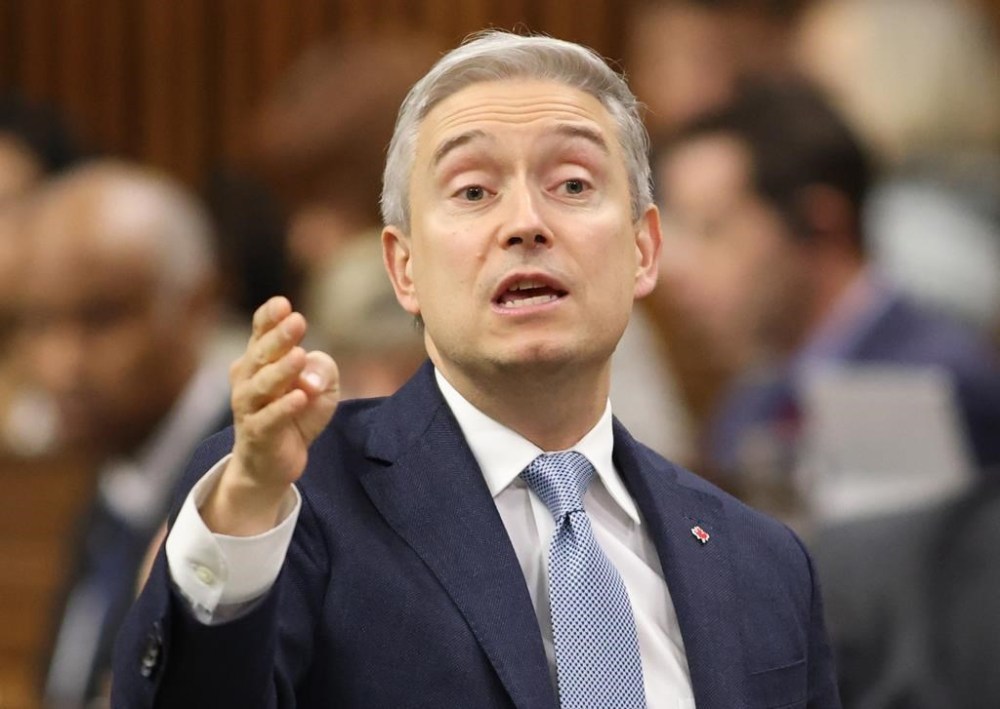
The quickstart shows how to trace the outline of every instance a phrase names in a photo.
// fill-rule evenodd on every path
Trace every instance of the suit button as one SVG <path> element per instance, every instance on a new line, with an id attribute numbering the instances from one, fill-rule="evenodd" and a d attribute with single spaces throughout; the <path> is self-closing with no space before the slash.
<path id="1" fill-rule="evenodd" d="M 153 627 L 146 639 L 146 644 L 140 664 L 140 673 L 142 677 L 149 678 L 153 675 L 159 663 L 162 651 L 162 635 L 160 623 L 153 623 Z"/>

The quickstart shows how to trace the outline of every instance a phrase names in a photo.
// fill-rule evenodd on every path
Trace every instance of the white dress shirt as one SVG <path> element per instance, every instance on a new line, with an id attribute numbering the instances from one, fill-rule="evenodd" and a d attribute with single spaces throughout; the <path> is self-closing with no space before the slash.
<path id="1" fill-rule="evenodd" d="M 597 540 L 619 572 L 628 591 L 635 617 L 649 709 L 692 709 L 694 705 L 689 669 L 677 617 L 655 550 L 634 504 L 612 463 L 613 437 L 610 403 L 596 426 L 572 448 L 589 459 L 596 471 L 583 501 Z M 224 466 L 226 458 L 211 469 L 187 498 L 167 542 L 167 557 L 173 580 L 203 622 L 216 622 L 241 611 L 267 591 L 276 580 L 290 541 L 301 503 L 297 489 L 290 494 L 283 519 L 276 528 L 259 537 L 238 538 L 210 533 L 197 511 Z M 480 467 L 521 566 L 538 621 L 551 673 L 555 677 L 555 660 L 547 590 L 547 555 L 555 524 L 550 512 L 518 475 L 543 450 L 476 409 L 436 371 L 437 382 Z"/>

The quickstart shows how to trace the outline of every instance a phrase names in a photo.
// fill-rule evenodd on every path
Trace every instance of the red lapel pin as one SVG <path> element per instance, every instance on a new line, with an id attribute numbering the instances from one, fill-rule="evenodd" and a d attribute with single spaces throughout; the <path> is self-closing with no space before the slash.
<path id="1" fill-rule="evenodd" d="M 700 526 L 697 525 L 691 528 L 692 535 L 703 545 L 707 543 L 711 536 Z"/>

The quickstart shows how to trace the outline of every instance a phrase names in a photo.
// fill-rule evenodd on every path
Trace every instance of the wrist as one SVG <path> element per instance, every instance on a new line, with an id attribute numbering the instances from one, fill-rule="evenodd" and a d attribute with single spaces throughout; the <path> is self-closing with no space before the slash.
<path id="1" fill-rule="evenodd" d="M 279 523 L 284 501 L 290 493 L 291 483 L 284 482 L 264 484 L 242 473 L 238 460 L 234 458 L 227 465 L 213 490 L 209 493 L 198 510 L 207 527 L 214 533 L 236 536 L 254 536 L 271 530 Z"/>

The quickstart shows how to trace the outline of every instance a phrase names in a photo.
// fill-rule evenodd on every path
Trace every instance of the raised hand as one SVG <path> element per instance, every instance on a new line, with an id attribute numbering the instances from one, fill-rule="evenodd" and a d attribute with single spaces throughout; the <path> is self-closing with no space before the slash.
<path id="1" fill-rule="evenodd" d="M 339 401 L 339 376 L 335 362 L 323 352 L 306 352 L 300 345 L 307 328 L 305 317 L 294 311 L 286 298 L 276 297 L 269 300 L 256 311 L 253 318 L 253 330 L 245 353 L 231 365 L 230 377 L 235 435 L 233 454 L 218 484 L 202 506 L 201 514 L 209 528 L 216 532 L 239 536 L 259 534 L 273 527 L 290 485 L 302 475 L 308 458 L 308 447 L 328 423 Z"/>

